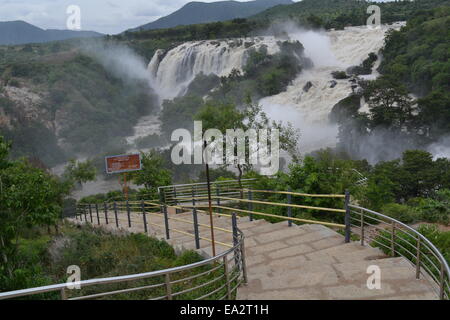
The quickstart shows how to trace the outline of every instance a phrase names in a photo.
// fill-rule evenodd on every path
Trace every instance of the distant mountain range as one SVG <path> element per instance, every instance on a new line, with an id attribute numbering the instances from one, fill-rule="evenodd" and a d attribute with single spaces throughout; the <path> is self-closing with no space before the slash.
<path id="1" fill-rule="evenodd" d="M 243 2 L 231 1 L 221 1 L 209 3 L 197 2 L 191 2 L 187 4 L 180 9 L 167 16 L 161 18 L 153 22 L 128 30 L 133 31 L 168 28 L 175 27 L 181 25 L 186 25 L 222 21 L 230 20 L 238 18 L 245 18 L 251 16 L 278 5 L 287 5 L 295 3 L 290 0 L 256 0 L 254 1 Z"/>
<path id="2" fill-rule="evenodd" d="M 23 21 L 8 21 L 4 22 L 0 22 L 0 45 L 13 45 L 29 43 L 38 43 L 75 38 L 96 37 L 102 36 L 101 33 L 90 31 L 82 31 L 60 30 L 51 29 L 45 30 Z"/>

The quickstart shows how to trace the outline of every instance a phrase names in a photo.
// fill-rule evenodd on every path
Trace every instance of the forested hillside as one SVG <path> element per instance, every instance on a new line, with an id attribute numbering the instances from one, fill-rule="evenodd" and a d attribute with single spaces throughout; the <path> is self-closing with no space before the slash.
<path id="1" fill-rule="evenodd" d="M 13 143 L 12 152 L 13 157 L 26 156 L 34 156 L 50 166 L 60 163 L 77 153 L 89 154 L 120 150 L 124 143 L 121 138 L 132 133 L 132 128 L 138 118 L 150 112 L 154 106 L 154 101 L 148 84 L 138 80 L 132 81 L 124 79 L 108 70 L 95 59 L 84 52 L 80 51 L 80 44 L 76 42 L 60 43 L 56 42 L 49 45 L 30 45 L 11 47 L 0 47 L 0 55 L 4 57 L 0 66 L 0 133 Z"/>
<path id="2" fill-rule="evenodd" d="M 101 58 L 88 55 L 78 40 L 51 43 L 0 47 L 0 133 L 13 142 L 12 156 L 33 155 L 49 165 L 59 163 L 81 151 L 88 155 L 125 150 L 124 137 L 132 133 L 132 128 L 141 116 L 149 113 L 154 107 L 154 99 L 146 83 L 139 80 L 126 80 L 105 67 Z M 401 31 L 392 33 L 388 38 L 380 71 L 385 75 L 380 80 L 366 85 L 365 100 L 374 106 L 378 103 L 377 93 L 391 87 L 401 101 L 406 101 L 407 114 L 413 115 L 405 118 L 403 111 L 393 113 L 382 108 L 370 108 L 371 116 L 359 113 L 352 97 L 342 103 L 350 101 L 351 111 L 341 107 L 341 140 L 344 150 L 356 155 L 361 141 L 377 128 L 389 127 L 392 134 L 416 148 L 437 140 L 448 131 L 448 34 L 439 30 L 448 30 L 448 9 L 425 10 L 450 2 L 446 0 L 421 0 L 412 2 L 381 3 L 383 21 L 409 20 L 408 26 Z M 187 41 L 276 33 L 277 28 L 269 29 L 273 22 L 292 20 L 307 28 L 341 28 L 345 26 L 365 24 L 367 3 L 350 0 L 305 0 L 294 4 L 271 9 L 252 18 L 156 30 L 129 32 L 113 37 L 107 37 L 105 41 L 130 47 L 141 57 L 145 66 L 158 49 L 168 49 Z M 298 72 L 287 59 L 284 65 L 275 59 L 265 57 L 273 60 L 252 74 L 234 74 L 223 80 L 222 90 L 215 93 L 215 99 L 221 94 L 243 102 L 249 91 L 254 98 L 281 92 Z M 178 110 L 187 104 L 196 104 L 192 96 L 180 99 L 179 103 L 165 102 L 166 110 Z M 417 106 L 403 96 L 411 92 L 420 98 Z M 167 128 L 176 120 L 175 116 L 162 125 Z M 195 93 L 196 99 L 206 92 Z M 191 118 L 195 112 L 187 108 Z M 200 88 L 206 84 L 198 79 Z M 259 59 L 257 51 L 253 58 Z"/>
<path id="3" fill-rule="evenodd" d="M 393 31 L 387 36 L 385 47 L 382 51 L 383 59 L 379 70 L 382 75 L 379 79 L 361 84 L 365 89 L 363 95 L 368 105 L 369 112 L 358 111 L 360 102 L 360 95 L 353 95 L 335 107 L 335 112 L 343 112 L 344 116 L 340 118 L 340 140 L 342 148 L 351 154 L 357 155 L 363 145 L 383 145 L 380 152 L 388 152 L 389 148 L 398 148 L 398 144 L 408 146 L 412 148 L 422 148 L 450 134 L 450 101 L 449 88 L 450 70 L 449 53 L 450 7 L 446 6 L 427 11 L 418 12 L 408 22 L 407 26 L 398 31 Z"/>
<path id="4" fill-rule="evenodd" d="M 256 0 L 244 2 L 232 1 L 219 1 L 210 3 L 198 2 L 189 2 L 180 9 L 168 15 L 157 20 L 130 30 L 131 31 L 138 31 L 156 29 L 176 27 L 176 26 L 212 22 L 231 20 L 237 18 L 245 18 L 253 15 L 272 7 L 279 5 L 286 5 L 294 3 L 290 0 Z"/>
<path id="5" fill-rule="evenodd" d="M 373 3 L 369 1 L 339 0 L 303 0 L 289 6 L 271 8 L 253 17 L 254 20 L 279 21 L 285 21 L 288 19 L 301 24 L 308 24 L 314 26 L 322 26 L 326 28 L 340 28 L 350 25 L 365 25 L 368 16 L 367 11 L 368 6 Z M 416 0 L 412 1 L 372 2 L 381 8 L 381 23 L 390 23 L 396 21 L 405 21 L 419 10 L 430 9 L 450 2 L 447 0 Z"/>
<path id="6" fill-rule="evenodd" d="M 103 35 L 97 32 L 87 31 L 59 30 L 53 29 L 45 30 L 23 21 L 0 21 L 0 45 L 10 45 L 32 43 L 50 42 L 51 41 L 62 40 L 74 38 L 95 37 L 99 37 Z"/>

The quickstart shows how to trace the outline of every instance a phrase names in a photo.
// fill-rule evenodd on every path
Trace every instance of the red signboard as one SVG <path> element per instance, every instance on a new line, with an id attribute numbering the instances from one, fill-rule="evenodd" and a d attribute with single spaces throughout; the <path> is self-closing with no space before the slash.
<path id="1" fill-rule="evenodd" d="M 106 167 L 106 171 L 108 174 L 115 173 L 127 172 L 141 170 L 141 163 L 140 154 L 131 154 L 127 155 L 110 156 L 105 158 Z"/>

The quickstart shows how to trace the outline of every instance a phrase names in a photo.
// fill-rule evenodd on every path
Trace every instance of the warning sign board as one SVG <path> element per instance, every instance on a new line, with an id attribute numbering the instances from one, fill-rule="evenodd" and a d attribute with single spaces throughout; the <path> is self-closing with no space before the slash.
<path id="1" fill-rule="evenodd" d="M 111 156 L 105 157 L 106 171 L 108 174 L 135 171 L 141 170 L 141 161 L 140 154 L 131 154 L 127 155 L 123 155 Z"/>

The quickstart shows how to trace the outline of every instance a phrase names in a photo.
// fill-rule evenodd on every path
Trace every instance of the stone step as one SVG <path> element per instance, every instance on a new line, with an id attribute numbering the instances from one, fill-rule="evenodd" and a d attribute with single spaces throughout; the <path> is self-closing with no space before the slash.
<path id="1" fill-rule="evenodd" d="M 361 246 L 359 242 L 344 243 L 344 236 L 328 227 L 318 224 L 288 225 L 287 221 L 271 223 L 261 219 L 250 221 L 248 217 L 238 217 L 238 227 L 244 232 L 247 270 L 249 282 L 246 286 L 241 286 L 238 291 L 238 299 L 280 299 L 284 300 L 299 299 L 390 299 L 394 298 L 411 299 L 436 299 L 435 288 L 425 279 L 415 279 L 415 269 L 405 258 L 392 258 L 385 255 L 381 250 L 367 246 Z M 170 239 L 166 240 L 179 253 L 186 250 L 195 250 L 205 258 L 212 257 L 212 243 L 205 239 L 200 239 L 200 249 L 195 248 L 195 238 L 184 233 L 194 234 L 192 212 L 187 211 L 176 214 L 173 209 L 169 214 Z M 219 229 L 231 230 L 231 218 L 214 216 L 216 254 L 230 249 L 221 243 L 232 245 L 233 234 Z M 119 212 L 119 232 L 144 232 L 143 217 L 139 212 L 131 212 L 131 228 L 128 227 L 127 212 Z M 160 226 L 149 225 L 147 233 L 160 239 L 165 239 L 164 214 L 155 215 L 148 214 L 147 222 L 155 223 Z M 367 280 L 370 275 L 367 270 L 370 265 L 380 267 L 382 285 L 381 289 L 370 290 L 367 286 Z M 208 214 L 199 212 L 198 216 L 200 237 L 211 238 L 209 226 L 210 218 Z M 117 232 L 114 216 L 110 216 L 108 226 L 103 214 L 100 214 L 101 227 Z M 92 225 L 97 226 L 97 217 L 94 213 Z M 187 221 L 178 221 L 173 219 L 181 219 Z M 176 232 L 174 228 L 184 232 Z"/>
<path id="2" fill-rule="evenodd" d="M 366 246 L 362 246 L 356 242 L 342 244 L 325 249 L 315 251 L 306 255 L 307 260 L 319 260 L 325 263 L 340 263 L 357 261 L 366 260 L 373 260 L 382 258 L 386 256 L 380 249 Z"/>

